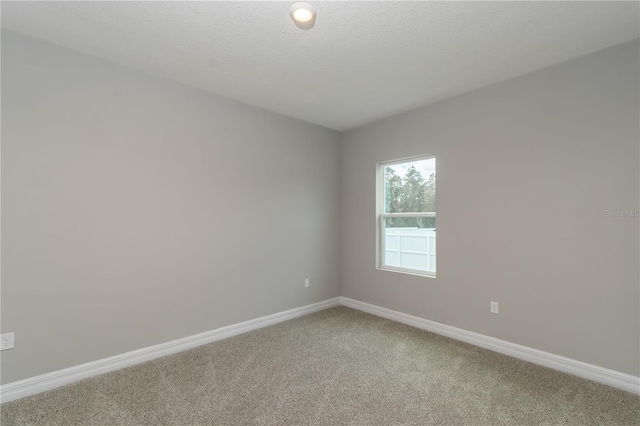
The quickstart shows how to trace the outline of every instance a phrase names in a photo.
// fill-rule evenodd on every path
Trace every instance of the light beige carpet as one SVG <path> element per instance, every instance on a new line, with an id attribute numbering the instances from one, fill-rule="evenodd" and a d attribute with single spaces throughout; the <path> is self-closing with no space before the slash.
<path id="1" fill-rule="evenodd" d="M 343 307 L 337 307 L 136 366 L 5 404 L 0 407 L 2 425 L 374 425 L 590 425 L 621 425 L 640 424 L 640 396 L 574 377 L 420 330 Z"/>

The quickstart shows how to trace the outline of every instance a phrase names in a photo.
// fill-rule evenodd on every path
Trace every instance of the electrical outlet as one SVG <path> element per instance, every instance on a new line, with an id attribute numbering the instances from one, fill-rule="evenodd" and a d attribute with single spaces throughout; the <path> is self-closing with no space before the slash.
<path id="1" fill-rule="evenodd" d="M 0 337 L 0 350 L 2 351 L 14 348 L 14 333 L 12 332 L 10 333 L 2 334 Z"/>
<path id="2" fill-rule="evenodd" d="M 491 305 L 490 310 L 491 308 L 491 313 L 495 314 L 499 314 L 499 303 L 495 301 L 491 301 Z"/>
<path id="3" fill-rule="evenodd" d="M 310 285 L 310 279 L 308 278 L 306 279 L 305 280 L 305 288 L 308 288 Z"/>

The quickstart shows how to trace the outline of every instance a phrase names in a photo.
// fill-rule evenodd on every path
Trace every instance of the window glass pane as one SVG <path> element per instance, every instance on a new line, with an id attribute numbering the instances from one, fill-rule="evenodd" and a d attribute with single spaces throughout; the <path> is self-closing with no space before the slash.
<path id="1" fill-rule="evenodd" d="M 385 213 L 420 212 L 435 212 L 436 192 L 435 158 L 428 159 L 385 166 L 383 169 L 384 177 L 384 193 Z"/>
<path id="2" fill-rule="evenodd" d="M 428 261 L 428 257 L 414 253 L 409 253 L 405 252 L 401 254 L 400 261 L 398 266 L 405 268 L 423 271 L 427 271 L 428 267 L 427 263 Z"/>
<path id="3" fill-rule="evenodd" d="M 413 228 L 413 232 L 408 232 L 403 235 L 400 241 L 400 250 L 405 252 L 426 253 L 428 249 L 428 245 L 429 243 L 428 238 L 425 237 L 424 229 Z"/>
<path id="4" fill-rule="evenodd" d="M 384 242 L 383 265 L 417 270 L 427 272 L 436 272 L 436 230 L 435 225 L 436 217 L 432 218 L 384 218 L 384 223 L 383 234 Z M 421 225 L 425 225 L 424 221 L 428 220 L 430 226 L 417 226 L 418 219 L 422 220 Z"/>

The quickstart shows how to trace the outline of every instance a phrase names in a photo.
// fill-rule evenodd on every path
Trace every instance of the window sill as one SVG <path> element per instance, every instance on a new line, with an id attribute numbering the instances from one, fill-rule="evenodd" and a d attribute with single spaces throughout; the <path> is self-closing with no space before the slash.
<path id="1" fill-rule="evenodd" d="M 384 267 L 377 267 L 376 269 L 381 271 L 397 273 L 422 277 L 431 278 L 436 279 L 436 273 L 423 272 L 415 270 L 396 268 L 386 266 Z"/>

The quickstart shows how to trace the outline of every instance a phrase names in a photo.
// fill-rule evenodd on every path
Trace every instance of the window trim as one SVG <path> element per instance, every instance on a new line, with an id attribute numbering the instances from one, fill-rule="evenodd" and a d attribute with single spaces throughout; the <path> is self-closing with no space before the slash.
<path id="1" fill-rule="evenodd" d="M 384 232 L 385 219 L 391 217 L 436 217 L 436 212 L 419 212 L 387 213 L 384 211 L 385 207 L 385 189 L 384 168 L 387 166 L 437 158 L 435 154 L 415 156 L 389 161 L 380 162 L 376 164 L 376 224 L 376 269 L 384 271 L 401 273 L 432 278 L 436 278 L 437 267 L 435 272 L 393 266 L 384 264 L 385 243 Z M 436 254 L 436 266 L 438 256 Z"/>

